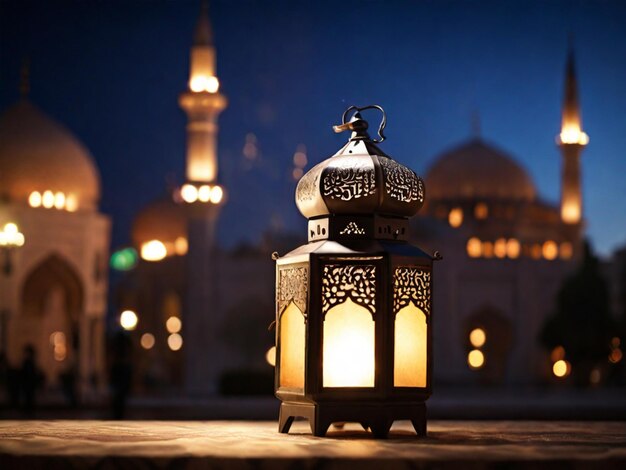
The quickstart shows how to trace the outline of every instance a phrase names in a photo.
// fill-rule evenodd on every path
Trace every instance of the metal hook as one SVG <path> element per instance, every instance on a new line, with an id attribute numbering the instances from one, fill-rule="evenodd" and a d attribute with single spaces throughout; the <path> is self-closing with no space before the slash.
<path id="1" fill-rule="evenodd" d="M 370 109 L 375 109 L 380 110 L 383 116 L 377 132 L 380 139 L 372 139 L 372 142 L 377 143 L 383 142 L 386 138 L 383 131 L 385 130 L 387 120 L 386 113 L 382 107 L 378 105 L 370 105 L 362 107 L 359 107 L 352 105 L 345 110 L 342 116 L 342 126 L 334 126 L 336 132 L 340 132 L 344 130 L 348 129 L 346 119 L 348 115 L 351 111 L 359 112 Z"/>

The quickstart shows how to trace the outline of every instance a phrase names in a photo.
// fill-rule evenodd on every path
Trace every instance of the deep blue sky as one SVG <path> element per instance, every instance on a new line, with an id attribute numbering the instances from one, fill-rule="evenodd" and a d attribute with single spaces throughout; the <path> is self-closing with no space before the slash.
<path id="1" fill-rule="evenodd" d="M 294 182 L 289 178 L 293 153 L 299 144 L 306 144 L 310 167 L 339 149 L 346 136 L 333 134 L 330 128 L 349 104 L 380 103 L 389 114 L 387 152 L 422 174 L 439 153 L 471 136 L 471 115 L 479 111 L 483 137 L 508 151 L 530 171 L 543 198 L 558 201 L 560 157 L 554 138 L 558 134 L 568 32 L 574 33 L 585 129 L 592 139 L 583 156 L 584 199 L 589 233 L 598 250 L 605 254 L 626 241 L 626 3 L 615 1 L 524 2 L 380 1 L 215 1 L 211 3 L 221 85 L 231 104 L 222 115 L 219 147 L 221 180 L 231 192 L 220 226 L 220 240 L 229 246 L 243 240 L 255 241 L 272 224 L 304 231 L 304 222 L 293 204 Z M 181 181 L 184 174 L 185 118 L 176 101 L 187 82 L 189 52 L 199 1 L 0 1 L 0 110 L 17 101 L 21 58 L 31 57 L 31 100 L 74 131 L 97 158 L 103 183 L 102 210 L 114 217 L 113 245 L 128 243 L 131 218 L 145 204 L 163 193 L 168 175 Z M 250 168 L 241 153 L 248 132 L 256 134 L 262 158 Z"/>

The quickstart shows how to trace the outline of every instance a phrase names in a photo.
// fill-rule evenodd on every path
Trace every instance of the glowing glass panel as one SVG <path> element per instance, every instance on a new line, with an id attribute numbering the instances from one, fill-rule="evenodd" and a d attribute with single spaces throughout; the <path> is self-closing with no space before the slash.
<path id="1" fill-rule="evenodd" d="M 279 335 L 280 341 L 280 373 L 279 382 L 281 387 L 304 389 L 305 351 L 305 321 L 304 316 L 298 307 L 292 301 L 284 311 L 280 317 Z"/>
<path id="2" fill-rule="evenodd" d="M 394 347 L 394 387 L 425 387 L 427 375 L 427 328 L 426 317 L 423 311 L 417 307 L 412 302 L 397 313 L 395 320 Z"/>
<path id="3" fill-rule="evenodd" d="M 344 302 L 331 308 L 327 313 L 324 320 L 323 353 L 323 387 L 373 387 L 375 383 L 375 324 L 369 311 L 364 307 L 360 306 L 349 299 Z"/>

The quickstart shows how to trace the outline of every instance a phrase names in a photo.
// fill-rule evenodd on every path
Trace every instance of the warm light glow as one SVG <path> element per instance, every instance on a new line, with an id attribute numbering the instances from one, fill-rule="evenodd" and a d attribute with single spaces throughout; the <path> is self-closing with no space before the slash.
<path id="1" fill-rule="evenodd" d="M 246 142 L 243 148 L 243 154 L 246 159 L 251 160 L 256 159 L 258 155 L 257 140 L 256 136 L 252 133 L 248 133 L 245 138 Z"/>
<path id="2" fill-rule="evenodd" d="M 571 243 L 567 242 L 562 242 L 559 249 L 559 254 L 561 259 L 570 259 L 573 255 L 573 247 Z"/>
<path id="3" fill-rule="evenodd" d="M 566 201 L 562 206 L 561 211 L 561 215 L 564 222 L 569 223 L 578 223 L 581 218 L 581 211 L 580 204 L 576 201 Z"/>
<path id="4" fill-rule="evenodd" d="M 120 318 L 120 324 L 122 328 L 128 331 L 135 329 L 138 323 L 138 316 L 134 311 L 130 310 L 126 310 L 121 313 Z"/>
<path id="5" fill-rule="evenodd" d="M 555 362 L 565 358 L 565 349 L 561 346 L 556 346 L 552 351 L 550 356 L 552 361 Z"/>
<path id="6" fill-rule="evenodd" d="M 427 328 L 426 317 L 423 311 L 417 307 L 411 302 L 408 306 L 404 307 L 396 314 L 394 332 L 394 387 L 426 387 L 427 373 Z"/>
<path id="7" fill-rule="evenodd" d="M 520 254 L 521 248 L 519 241 L 516 239 L 509 239 L 506 244 L 506 249 L 507 255 L 509 258 L 514 259 L 518 258 Z"/>
<path id="8" fill-rule="evenodd" d="M 567 361 L 563 359 L 557 361 L 553 364 L 552 371 L 555 376 L 559 378 L 563 378 L 568 376 L 571 371 L 571 364 Z"/>
<path id="9" fill-rule="evenodd" d="M 68 194 L 66 198 L 65 205 L 65 209 L 69 212 L 75 212 L 78 208 L 78 202 L 74 194 Z"/>
<path id="10" fill-rule="evenodd" d="M 222 201 L 223 195 L 223 190 L 219 185 L 218 187 L 217 185 L 212 188 L 210 198 L 210 202 L 214 204 L 218 204 Z"/>
<path id="11" fill-rule="evenodd" d="M 616 348 L 611 351 L 609 358 L 609 361 L 614 364 L 618 363 L 622 360 L 623 354 L 620 348 Z"/>
<path id="12" fill-rule="evenodd" d="M 293 160 L 294 165 L 298 168 L 303 168 L 305 167 L 307 163 L 306 149 L 307 148 L 302 145 L 298 147 L 298 150 L 294 153 Z"/>
<path id="13" fill-rule="evenodd" d="M 159 261 L 163 259 L 167 256 L 167 250 L 165 246 L 161 241 L 157 240 L 152 240 L 145 243 L 141 246 L 140 252 L 141 258 L 147 261 Z"/>
<path id="14" fill-rule="evenodd" d="M 531 257 L 534 259 L 540 259 L 542 254 L 542 249 L 541 245 L 537 244 L 533 244 L 531 248 Z"/>
<path id="15" fill-rule="evenodd" d="M 303 389 L 304 385 L 305 355 L 305 320 L 304 316 L 298 307 L 292 301 L 280 316 L 279 325 L 280 355 L 280 373 L 279 382 L 281 387 Z"/>
<path id="16" fill-rule="evenodd" d="M 485 258 L 489 258 L 493 257 L 494 248 L 493 247 L 493 243 L 488 241 L 484 241 L 482 245 L 482 251 L 483 255 Z"/>
<path id="17" fill-rule="evenodd" d="M 65 361 L 67 352 L 67 348 L 65 343 L 59 343 L 54 346 L 53 351 L 54 359 L 59 362 Z"/>
<path id="18" fill-rule="evenodd" d="M 619 337 L 613 337 L 611 340 L 611 347 L 616 348 L 620 346 L 621 345 L 621 341 Z"/>
<path id="19" fill-rule="evenodd" d="M 5 234 L 13 236 L 20 232 L 19 231 L 18 225 L 12 222 L 8 222 L 10 223 L 6 223 L 3 230 Z"/>
<path id="20" fill-rule="evenodd" d="M 266 361 L 270 366 L 275 367 L 276 363 L 276 348 L 277 347 L 273 346 L 267 350 L 265 357 Z"/>
<path id="21" fill-rule="evenodd" d="M 477 258 L 481 256 L 482 252 L 482 246 L 481 242 L 477 237 L 473 237 L 468 240 L 466 248 L 467 250 L 468 255 L 473 258 Z"/>
<path id="22" fill-rule="evenodd" d="M 374 387 L 375 361 L 375 323 L 368 309 L 359 305 L 349 299 L 344 302 L 331 308 L 326 314 L 324 321 L 323 334 L 323 387 Z"/>
<path id="23" fill-rule="evenodd" d="M 207 185 L 202 185 L 198 190 L 198 199 L 202 202 L 209 202 L 211 194 L 211 186 Z"/>
<path id="24" fill-rule="evenodd" d="M 150 333 L 144 333 L 141 337 L 140 341 L 141 347 L 147 350 L 149 350 L 153 348 L 155 344 L 155 336 Z"/>
<path id="25" fill-rule="evenodd" d="M 182 323 L 179 317 L 171 316 L 166 321 L 166 327 L 167 331 L 171 334 L 180 332 L 182 327 Z"/>
<path id="26" fill-rule="evenodd" d="M 174 250 L 177 255 L 182 256 L 186 255 L 188 251 L 188 242 L 186 238 L 184 237 L 177 237 L 175 241 L 174 242 Z"/>
<path id="27" fill-rule="evenodd" d="M 65 344 L 66 340 L 66 337 L 64 333 L 60 331 L 55 331 L 49 336 L 50 345 L 54 347 L 55 346 L 59 344 Z"/>
<path id="28" fill-rule="evenodd" d="M 67 351 L 66 336 L 63 332 L 59 331 L 54 331 L 50 336 L 50 343 L 53 349 L 53 356 L 56 361 L 60 362 L 66 359 Z"/>
<path id="29" fill-rule="evenodd" d="M 192 203 L 197 201 L 199 196 L 197 187 L 191 184 L 184 184 L 181 189 L 181 196 L 184 201 L 188 203 Z"/>
<path id="30" fill-rule="evenodd" d="M 25 241 L 25 237 L 19 230 L 18 226 L 12 222 L 7 222 L 4 226 L 0 232 L 0 246 L 6 246 L 10 248 L 19 247 L 23 246 Z"/>
<path id="31" fill-rule="evenodd" d="M 554 241 L 550 240 L 544 243 L 542 249 L 542 253 L 544 258 L 548 260 L 555 260 L 558 255 L 558 247 L 557 245 Z"/>
<path id="32" fill-rule="evenodd" d="M 460 227 L 463 221 L 463 213 L 462 208 L 458 207 L 450 210 L 448 217 L 448 221 L 450 226 L 454 228 Z"/>
<path id="33" fill-rule="evenodd" d="M 470 332 L 469 337 L 470 343 L 476 348 L 482 347 L 486 341 L 486 335 L 485 331 L 481 328 L 475 328 Z"/>
<path id="34" fill-rule="evenodd" d="M 589 142 L 589 138 L 587 134 L 581 130 L 580 125 L 576 123 L 570 123 L 563 126 L 561 132 L 559 136 L 559 142 L 562 144 L 577 144 L 583 146 L 587 145 Z"/>
<path id="35" fill-rule="evenodd" d="M 196 92 L 205 92 L 214 93 L 218 91 L 219 87 L 219 82 L 218 78 L 214 76 L 198 75 L 194 75 L 191 79 L 189 83 L 189 87 L 191 91 Z"/>
<path id="36" fill-rule="evenodd" d="M 42 203 L 42 197 L 41 193 L 37 191 L 33 191 L 30 195 L 28 201 L 30 206 L 34 208 L 40 207 Z"/>
<path id="37" fill-rule="evenodd" d="M 43 193 L 42 202 L 43 207 L 47 208 L 51 208 L 54 206 L 55 198 L 54 194 L 52 191 L 48 190 Z"/>
<path id="38" fill-rule="evenodd" d="M 487 204 L 483 203 L 477 203 L 474 209 L 474 215 L 476 219 L 486 219 L 488 215 L 488 208 Z"/>
<path id="39" fill-rule="evenodd" d="M 183 344 L 183 339 L 181 335 L 177 333 L 173 333 L 175 334 L 170 334 L 167 339 L 168 347 L 173 351 L 177 351 L 181 349 Z"/>
<path id="40" fill-rule="evenodd" d="M 57 192 L 55 195 L 54 204 L 55 208 L 59 209 L 59 210 L 64 208 L 65 206 L 66 198 L 64 193 L 62 192 Z"/>
<path id="41" fill-rule="evenodd" d="M 485 358 L 483 353 L 479 349 L 475 349 L 470 351 L 467 357 L 467 361 L 470 368 L 474 369 L 478 369 L 482 368 L 485 362 Z"/>
<path id="42" fill-rule="evenodd" d="M 504 258 L 507 254 L 507 243 L 506 239 L 502 238 L 501 238 L 497 240 L 496 241 L 494 245 L 494 253 L 496 257 L 500 258 Z"/>
<path id="43" fill-rule="evenodd" d="M 596 368 L 594 368 L 590 373 L 590 377 L 589 379 L 591 384 L 596 385 L 600 383 L 602 377 L 600 369 Z"/>
<path id="44" fill-rule="evenodd" d="M 302 168 L 294 168 L 292 172 L 292 178 L 296 181 L 297 181 L 303 176 L 304 172 Z"/>

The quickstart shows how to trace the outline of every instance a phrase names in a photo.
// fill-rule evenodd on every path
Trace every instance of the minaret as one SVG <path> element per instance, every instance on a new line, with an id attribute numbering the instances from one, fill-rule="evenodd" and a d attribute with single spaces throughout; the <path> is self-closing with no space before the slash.
<path id="1" fill-rule="evenodd" d="M 580 161 L 580 156 L 584 147 L 588 144 L 589 138 L 582 128 L 582 121 L 579 102 L 573 48 L 570 47 L 566 68 L 564 100 L 563 104 L 561 132 L 557 138 L 557 142 L 561 149 L 562 157 L 561 219 L 568 224 L 577 224 L 581 222 L 582 216 L 582 195 Z"/>
<path id="2" fill-rule="evenodd" d="M 227 105 L 227 98 L 219 93 L 219 82 L 216 75 L 216 57 L 207 3 L 203 2 L 199 19 L 196 27 L 190 60 L 190 74 L 187 91 L 180 95 L 179 104 L 188 117 L 187 133 L 186 180 L 180 191 L 181 198 L 188 207 L 188 249 L 186 271 L 187 292 L 183 320 L 185 387 L 189 395 L 209 395 L 215 393 L 221 371 L 218 351 L 221 345 L 219 339 L 219 325 L 221 324 L 217 283 L 218 260 L 215 239 L 215 231 L 220 210 L 224 197 L 224 189 L 218 182 L 217 136 L 218 129 L 217 118 Z"/>

